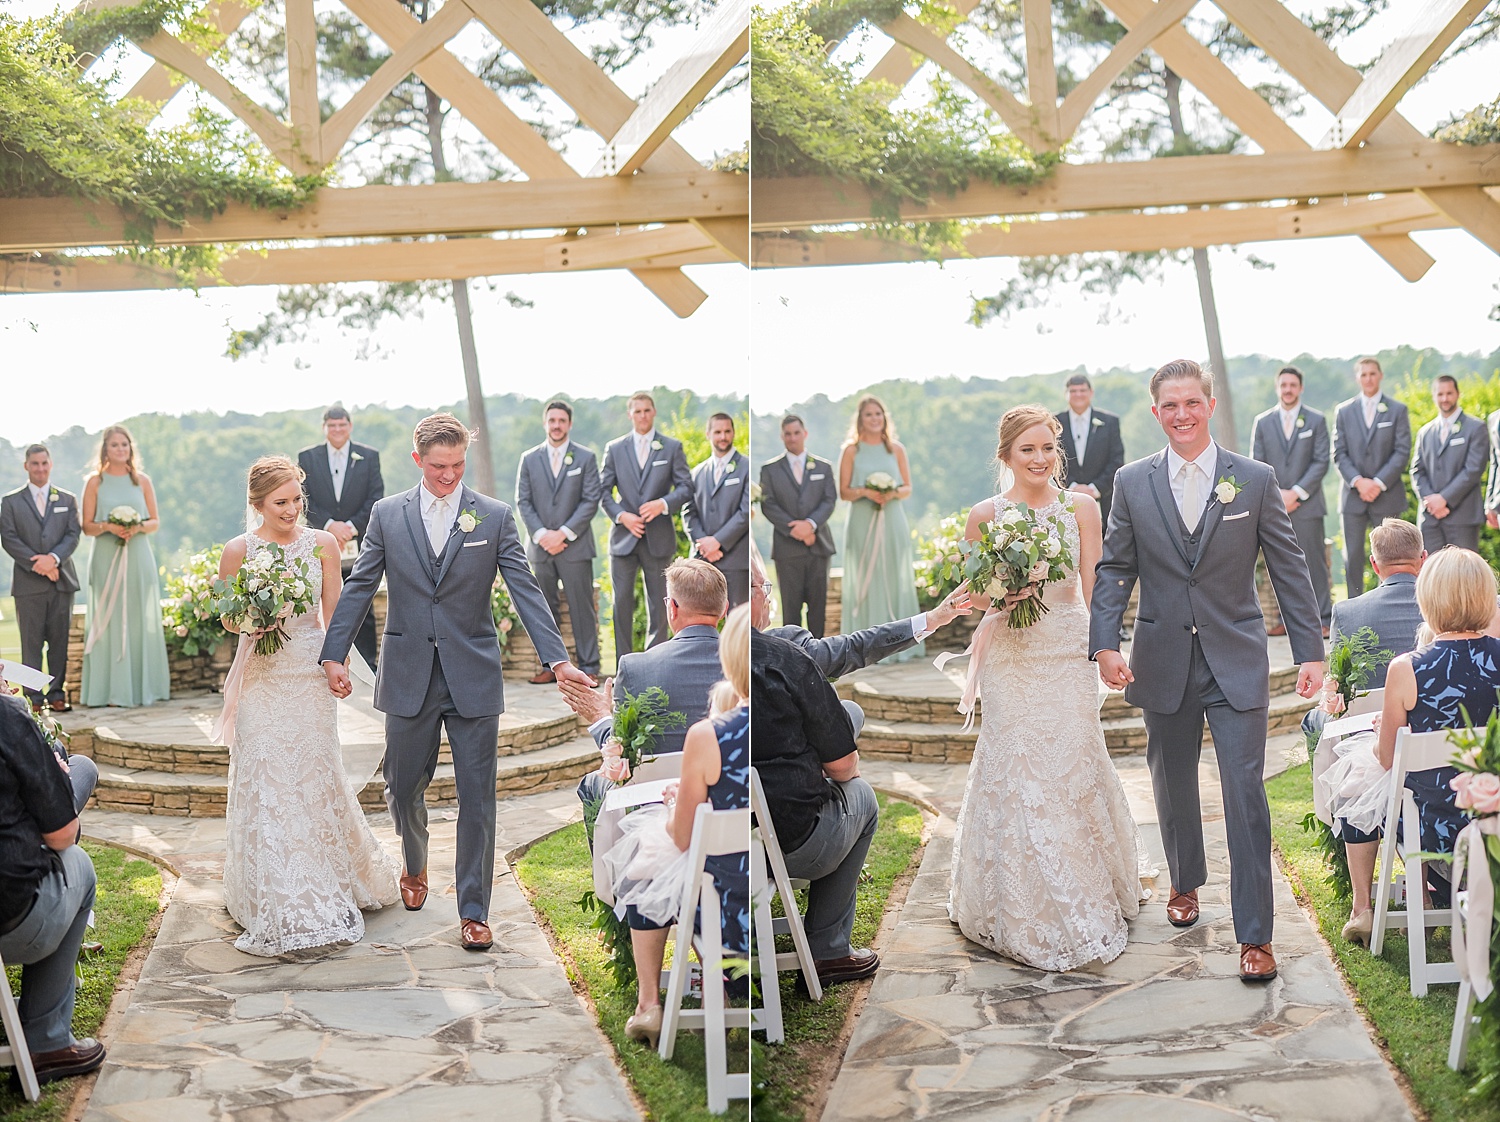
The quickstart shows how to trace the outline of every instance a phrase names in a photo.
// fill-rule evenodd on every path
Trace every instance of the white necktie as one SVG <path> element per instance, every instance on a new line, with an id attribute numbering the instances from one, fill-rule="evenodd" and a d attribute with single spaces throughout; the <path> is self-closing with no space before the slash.
<path id="1" fill-rule="evenodd" d="M 551 471 L 554 478 L 559 474 L 563 456 L 563 449 L 559 447 L 550 449 L 551 465 Z"/>
<path id="2" fill-rule="evenodd" d="M 799 486 L 802 484 L 804 472 L 804 462 L 802 458 L 792 458 L 792 468 L 795 480 Z"/>
<path id="3" fill-rule="evenodd" d="M 715 488 L 722 484 L 724 473 L 724 461 L 716 458 L 714 462 L 714 482 Z"/>
<path id="4" fill-rule="evenodd" d="M 1285 438 L 1290 439 L 1292 435 L 1295 422 L 1295 415 L 1291 413 L 1283 412 L 1283 429 Z"/>
<path id="5" fill-rule="evenodd" d="M 1185 463 L 1182 469 L 1183 490 L 1181 512 L 1185 523 L 1190 531 L 1196 529 L 1202 517 L 1202 505 L 1200 497 L 1200 469 L 1194 463 Z"/>
<path id="6" fill-rule="evenodd" d="M 448 535 L 446 515 L 449 499 L 445 496 L 436 498 L 430 509 L 428 530 L 430 545 L 435 556 L 441 556 Z"/>
<path id="7" fill-rule="evenodd" d="M 1378 402 L 1378 398 L 1365 397 L 1364 402 L 1364 415 L 1367 428 L 1373 428 Z"/>
<path id="8" fill-rule="evenodd" d="M 1440 420 L 1440 434 L 1441 442 L 1446 443 L 1450 436 L 1452 423 L 1450 419 L 1444 418 Z"/>
<path id="9" fill-rule="evenodd" d="M 649 443 L 646 436 L 636 436 L 636 443 L 638 466 L 644 470 L 649 456 Z"/>
<path id="10" fill-rule="evenodd" d="M 45 519 L 47 511 L 47 492 L 44 490 L 36 493 L 35 498 L 36 507 L 40 516 Z"/>

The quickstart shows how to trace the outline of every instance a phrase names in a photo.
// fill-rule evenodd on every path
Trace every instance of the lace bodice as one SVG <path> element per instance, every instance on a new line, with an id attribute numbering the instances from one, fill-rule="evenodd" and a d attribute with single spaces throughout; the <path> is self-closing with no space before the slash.
<path id="1" fill-rule="evenodd" d="M 1046 586 L 1045 597 L 1048 601 L 1066 601 L 1077 600 L 1079 595 L 1078 564 L 1080 558 L 1081 538 L 1071 498 L 1065 498 L 1065 493 L 1060 493 L 1053 501 L 1042 506 L 1031 508 L 1035 514 L 1043 516 L 1060 515 L 1065 529 L 1064 540 L 1073 563 L 1065 580 Z M 996 519 L 1008 508 L 1022 505 L 1007 498 L 1002 493 L 992 497 Z"/>

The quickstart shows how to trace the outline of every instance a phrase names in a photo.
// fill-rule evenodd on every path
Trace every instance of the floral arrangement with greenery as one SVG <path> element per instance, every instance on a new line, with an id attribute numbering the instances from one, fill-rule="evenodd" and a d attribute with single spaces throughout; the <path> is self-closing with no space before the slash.
<path id="1" fill-rule="evenodd" d="M 506 649 L 510 637 L 520 622 L 507 588 L 502 580 L 497 577 L 491 592 L 491 612 L 496 627 L 499 643 L 502 650 Z"/>
<path id="2" fill-rule="evenodd" d="M 919 605 L 924 611 L 935 608 L 955 583 L 964 577 L 963 563 L 964 559 L 966 516 L 961 512 L 944 517 L 932 537 L 917 541 L 915 573 Z"/>
<path id="3" fill-rule="evenodd" d="M 213 587 L 224 546 L 216 545 L 192 555 L 180 571 L 171 574 L 164 569 L 163 625 L 167 646 L 174 652 L 190 657 L 203 653 L 211 654 L 230 637 L 215 610 L 216 597 Z"/>

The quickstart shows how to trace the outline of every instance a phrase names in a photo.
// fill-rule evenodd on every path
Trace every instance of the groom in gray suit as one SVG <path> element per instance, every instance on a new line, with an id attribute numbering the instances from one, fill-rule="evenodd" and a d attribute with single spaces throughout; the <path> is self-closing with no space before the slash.
<path id="1" fill-rule="evenodd" d="M 362 549 L 329 624 L 320 659 L 335 697 L 347 697 L 351 688 L 345 660 L 383 575 L 388 587 L 388 607 L 374 698 L 375 707 L 386 714 L 385 795 L 403 849 L 402 899 L 408 910 L 420 910 L 428 895 L 426 789 L 436 771 L 441 731 L 447 727 L 459 804 L 455 872 L 462 945 L 469 950 L 487 950 L 494 941 L 487 921 L 493 880 L 498 722 L 504 706 L 499 643 L 489 603 L 497 571 L 503 576 L 516 609 L 540 656 L 560 681 L 593 682 L 572 666 L 541 589 L 526 563 L 510 506 L 461 485 L 471 433 L 450 413 L 423 418 L 415 427 L 413 456 L 424 477 L 417 487 L 374 504 Z"/>
<path id="2" fill-rule="evenodd" d="M 1263 783 L 1269 697 L 1269 657 L 1255 583 L 1256 554 L 1262 552 L 1289 631 L 1293 655 L 1301 664 L 1296 692 L 1308 698 L 1322 685 L 1323 651 L 1316 604 L 1304 559 L 1270 467 L 1220 449 L 1211 438 L 1212 376 L 1192 360 L 1176 360 L 1160 368 L 1151 380 L 1152 410 L 1168 438 L 1168 449 L 1120 469 L 1092 603 L 1089 649 L 1104 682 L 1143 710 L 1148 735 L 1147 758 L 1172 885 L 1166 913 L 1174 926 L 1190 926 L 1199 916 L 1197 889 L 1207 880 L 1198 773 L 1205 716 L 1212 731 L 1221 780 L 1231 868 L 1231 905 L 1240 952 L 1240 977 L 1247 982 L 1269 980 L 1277 971 L 1271 944 L 1274 911 L 1269 810 Z M 1139 581 L 1141 594 L 1129 667 L 1119 651 L 1119 631 L 1131 590 Z"/>

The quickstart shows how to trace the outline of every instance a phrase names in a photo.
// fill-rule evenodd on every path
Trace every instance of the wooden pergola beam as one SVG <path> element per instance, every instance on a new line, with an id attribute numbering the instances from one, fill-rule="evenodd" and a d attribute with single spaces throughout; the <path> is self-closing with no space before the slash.
<path id="1" fill-rule="evenodd" d="M 171 245 L 257 243 L 332 238 L 402 237 L 488 233 L 499 230 L 561 229 L 687 221 L 696 218 L 745 217 L 747 200 L 743 176 L 703 170 L 694 175 L 663 175 L 490 183 L 460 183 L 323 189 L 308 206 L 289 212 L 266 211 L 235 203 L 211 220 L 192 219 L 181 231 L 159 229 L 159 242 Z M 12 199 L 0 208 L 0 254 L 126 244 L 123 218 L 114 208 L 93 206 L 66 199 Z"/>
<path id="2" fill-rule="evenodd" d="M 1488 4 L 1490 0 L 1433 0 L 1421 8 L 1412 26 L 1388 46 L 1337 113 L 1333 125 L 1317 147 L 1355 147 L 1368 140 L 1378 125 L 1392 112 L 1399 101 L 1427 72 Z"/>
<path id="3" fill-rule="evenodd" d="M 1058 85 L 1055 59 L 1051 0 L 1022 0 L 1023 31 L 1027 64 L 1026 74 L 1029 100 L 1035 129 L 1047 142 L 1046 151 L 1055 150 L 1065 139 L 1059 126 Z"/>
<path id="4" fill-rule="evenodd" d="M 1449 228 L 1456 224 L 1433 208 L 1422 196 L 1411 192 L 1377 199 L 1306 204 L 1205 209 L 1159 213 L 1110 213 L 986 225 L 969 232 L 961 248 L 942 254 L 943 259 L 1044 256 L 1102 252 L 1138 252 L 1355 235 L 1377 237 L 1403 235 L 1414 230 Z M 755 234 L 752 247 L 755 267 L 834 266 L 924 260 L 918 248 L 861 231 L 854 233 L 824 233 L 809 237 L 792 234 Z"/>
<path id="5" fill-rule="evenodd" d="M 321 112 L 319 99 L 317 57 L 318 40 L 313 0 L 284 0 L 285 40 L 290 124 L 299 150 L 312 168 L 321 168 L 332 160 L 323 156 L 321 136 Z"/>
<path id="6" fill-rule="evenodd" d="M 1160 0 L 1149 14 L 1135 24 L 1093 71 L 1074 87 L 1063 101 L 1059 116 L 1060 141 L 1071 138 L 1091 108 L 1126 68 L 1161 36 L 1184 19 L 1196 4 L 1198 0 Z"/>
<path id="7" fill-rule="evenodd" d="M 146 101 L 161 108 L 182 88 L 181 79 L 174 78 L 172 69 L 155 60 L 150 67 L 127 92 L 125 96 Z M 201 13 L 216 29 L 210 43 L 192 48 L 198 53 L 219 48 L 250 14 L 250 9 L 230 0 L 215 2 L 210 1 Z"/>
<path id="8" fill-rule="evenodd" d="M 240 286 L 451 280 L 487 276 L 586 271 L 625 268 L 651 269 L 726 262 L 732 260 L 689 224 L 683 223 L 651 230 L 550 238 L 466 239 L 289 249 L 238 253 L 224 262 L 220 279 L 201 277 L 200 284 Z M 0 292 L 19 293 L 152 290 L 181 287 L 171 270 L 106 259 L 57 260 L 40 258 L 0 260 Z"/>
<path id="9" fill-rule="evenodd" d="M 1448 186 L 1489 186 L 1500 184 L 1500 145 L 1460 146 L 1427 141 L 1407 145 L 1247 156 L 1174 157 L 1167 165 L 1158 160 L 1059 166 L 1047 179 L 1028 187 L 976 184 L 955 195 L 903 208 L 903 220 L 924 221 L 1017 215 L 1357 196 Z M 868 192 L 850 185 L 819 178 L 758 179 L 752 183 L 752 221 L 755 230 L 866 223 L 874 209 Z"/>

